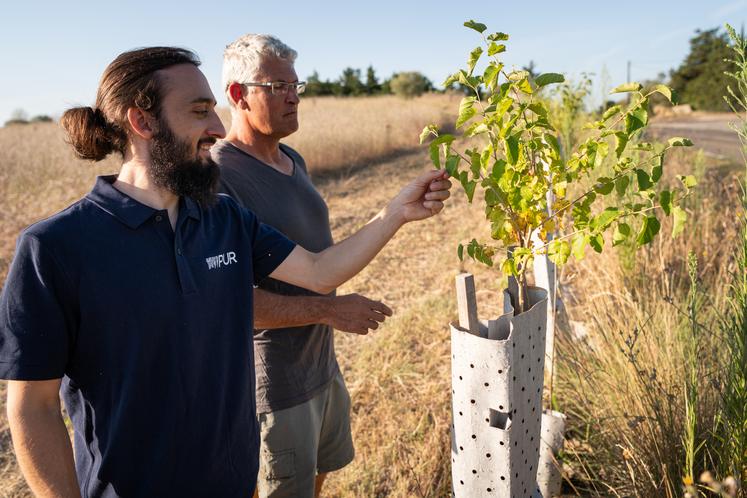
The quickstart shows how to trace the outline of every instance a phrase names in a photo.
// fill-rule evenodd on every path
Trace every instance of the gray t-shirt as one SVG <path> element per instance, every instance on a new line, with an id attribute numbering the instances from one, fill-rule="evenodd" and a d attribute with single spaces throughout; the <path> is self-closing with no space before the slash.
<path id="1" fill-rule="evenodd" d="M 212 158 L 219 164 L 221 172 L 220 191 L 228 194 L 245 207 L 254 212 L 261 221 L 278 229 L 290 239 L 310 251 L 320 252 L 333 244 L 326 204 L 309 179 L 303 158 L 291 148 L 281 144 L 281 151 L 292 159 L 294 166 L 292 175 L 285 175 L 226 141 L 220 141 L 211 148 Z M 329 326 L 317 324 L 301 327 L 266 330 L 255 330 L 254 341 L 257 388 L 257 409 L 259 413 L 281 410 L 300 404 L 310 399 L 327 386 L 339 370 L 334 351 L 333 331 Z M 287 295 L 317 295 L 311 291 L 269 278 L 260 283 L 260 288 L 273 293 Z"/>

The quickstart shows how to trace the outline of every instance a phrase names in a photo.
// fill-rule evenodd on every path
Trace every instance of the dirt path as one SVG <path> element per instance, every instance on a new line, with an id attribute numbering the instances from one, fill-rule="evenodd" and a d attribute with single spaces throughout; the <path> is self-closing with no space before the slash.
<path id="1" fill-rule="evenodd" d="M 649 127 L 650 133 L 657 138 L 663 139 L 675 136 L 683 136 L 691 139 L 696 147 L 701 148 L 708 153 L 733 161 L 742 161 L 741 147 L 736 133 L 730 128 L 729 124 L 736 121 L 734 115 L 727 113 L 705 113 L 685 116 L 651 120 Z"/>

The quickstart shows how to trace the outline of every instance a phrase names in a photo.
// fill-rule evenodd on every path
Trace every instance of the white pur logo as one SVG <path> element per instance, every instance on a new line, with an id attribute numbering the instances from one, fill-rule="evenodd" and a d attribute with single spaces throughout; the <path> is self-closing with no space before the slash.
<path id="1" fill-rule="evenodd" d="M 209 270 L 218 269 L 223 266 L 227 266 L 233 263 L 237 263 L 236 253 L 232 251 L 226 253 L 215 256 L 207 257 L 206 261 Z"/>

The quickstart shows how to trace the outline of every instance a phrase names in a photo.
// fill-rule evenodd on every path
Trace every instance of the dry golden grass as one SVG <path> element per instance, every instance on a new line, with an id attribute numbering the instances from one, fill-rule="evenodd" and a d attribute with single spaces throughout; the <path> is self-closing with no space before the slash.
<path id="1" fill-rule="evenodd" d="M 583 263 L 569 265 L 563 275 L 563 295 L 571 320 L 585 323 L 589 337 L 578 341 L 565 327 L 558 340 L 559 369 L 556 392 L 562 410 L 569 414 L 571 440 L 566 457 L 571 482 L 587 496 L 667 496 L 649 492 L 662 470 L 652 468 L 663 429 L 681 431 L 682 403 L 675 386 L 682 384 L 681 349 L 677 314 L 660 297 L 667 293 L 680 300 L 687 288 L 681 268 L 688 248 L 701 257 L 704 286 L 718 282 L 729 268 L 729 245 L 737 232 L 731 221 L 734 192 L 722 189 L 729 182 L 714 180 L 701 189 L 702 198 L 689 208 L 699 228 L 683 239 L 670 241 L 666 223 L 656 244 L 633 260 L 623 249 L 590 255 Z M 488 234 L 479 204 L 470 207 L 458 189 L 440 217 L 404 227 L 389 246 L 358 276 L 342 287 L 341 292 L 357 292 L 387 302 L 396 312 L 379 330 L 365 337 L 338 333 L 335 346 L 353 401 L 352 425 L 357 455 L 353 463 L 327 480 L 324 495 L 344 497 L 441 497 L 450 495 L 450 351 L 448 323 L 455 318 L 454 277 L 462 268 L 475 273 L 481 317 L 494 316 L 501 310 L 501 278 L 495 271 L 467 262 L 461 268 L 455 253 L 457 243 Z M 342 239 L 366 222 L 405 181 L 430 166 L 425 150 L 412 148 L 423 125 L 440 119 L 446 97 L 405 102 L 384 98 L 361 101 L 325 99 L 304 103 L 302 129 L 292 142 L 319 175 L 315 182 L 329 205 L 335 239 Z M 0 130 L 0 217 L 0 279 L 4 278 L 18 229 L 65 206 L 90 189 L 95 173 L 116 170 L 116 160 L 94 168 L 71 159 L 55 126 Z M 618 347 L 635 325 L 642 329 L 640 359 L 648 365 L 656 365 L 659 378 L 676 397 L 665 401 L 673 413 L 671 428 L 651 421 L 631 425 L 630 418 L 646 412 L 644 385 Z M 29 495 L 15 466 L 4 414 L 0 415 L 0 496 L 25 497 Z M 678 161 L 683 172 L 693 163 L 690 156 Z M 385 148 L 387 137 L 399 137 L 392 148 Z M 402 105 L 408 108 L 406 120 L 398 114 Z M 391 156 L 374 164 L 370 158 Z M 387 136 L 386 122 L 393 127 Z M 418 112 L 417 104 L 429 108 Z"/>
<path id="2" fill-rule="evenodd" d="M 457 106 L 461 96 L 450 94 L 425 94 L 419 97 L 408 100 L 389 95 L 366 98 L 317 97 L 303 98 L 299 108 L 300 131 L 287 139 L 288 144 L 302 152 L 309 168 L 315 171 L 337 171 L 351 168 L 413 149 L 418 144 L 418 137 L 426 123 L 444 125 L 451 122 L 453 111 Z M 223 120 L 230 123 L 228 113 L 224 111 Z"/>

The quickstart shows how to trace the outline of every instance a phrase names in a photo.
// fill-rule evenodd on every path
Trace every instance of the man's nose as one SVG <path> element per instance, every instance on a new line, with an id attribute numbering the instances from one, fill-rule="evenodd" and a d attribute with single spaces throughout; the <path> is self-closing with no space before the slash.
<path id="1" fill-rule="evenodd" d="M 286 97 L 286 102 L 298 104 L 300 102 L 300 98 L 298 94 L 297 88 L 291 85 L 290 85 L 287 92 Z"/>
<path id="2" fill-rule="evenodd" d="M 213 109 L 212 114 L 212 118 L 210 122 L 207 130 L 207 134 L 212 137 L 219 139 L 225 138 L 226 134 L 225 128 L 222 122 L 217 113 Z"/>

